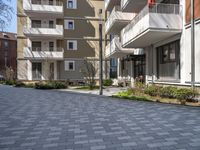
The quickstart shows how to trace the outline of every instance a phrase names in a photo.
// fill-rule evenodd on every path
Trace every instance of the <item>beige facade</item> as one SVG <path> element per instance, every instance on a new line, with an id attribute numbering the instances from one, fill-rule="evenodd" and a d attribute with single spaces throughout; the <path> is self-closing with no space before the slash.
<path id="1" fill-rule="evenodd" d="M 84 77 L 80 70 L 84 67 L 82 62 L 86 59 L 94 59 L 98 64 L 99 52 L 99 25 L 100 21 L 99 16 L 99 11 L 104 12 L 104 0 L 55 0 L 51 1 L 39 0 L 18 0 L 18 46 L 17 50 L 18 66 L 18 80 L 49 80 L 51 77 L 55 80 L 82 80 Z M 104 76 L 107 77 L 108 72 L 106 67 L 104 72 Z M 106 61 L 104 61 L 104 66 L 108 66 Z M 103 24 L 103 34 L 104 32 L 104 21 Z M 104 17 L 104 13 L 103 13 L 102 20 Z"/>

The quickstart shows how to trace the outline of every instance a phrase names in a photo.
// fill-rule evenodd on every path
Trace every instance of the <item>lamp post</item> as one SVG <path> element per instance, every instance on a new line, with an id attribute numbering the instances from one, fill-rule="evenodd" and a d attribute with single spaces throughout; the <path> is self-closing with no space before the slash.
<path id="1" fill-rule="evenodd" d="M 195 84 L 195 29 L 194 14 L 194 0 L 191 0 L 191 86 L 194 90 Z"/>
<path id="2" fill-rule="evenodd" d="M 103 21 L 102 16 L 102 9 L 100 9 L 99 12 L 99 70 L 100 68 L 99 73 L 99 95 L 103 95 L 103 58 L 102 51 L 103 53 L 102 42 L 102 35 L 103 37 L 102 32 Z"/>

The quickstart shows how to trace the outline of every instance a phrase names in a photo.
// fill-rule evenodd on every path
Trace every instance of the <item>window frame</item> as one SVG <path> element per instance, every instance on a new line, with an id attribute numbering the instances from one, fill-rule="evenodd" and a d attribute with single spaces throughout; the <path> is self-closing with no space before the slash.
<path id="1" fill-rule="evenodd" d="M 160 55 L 161 59 L 160 60 L 160 64 L 172 63 L 177 61 L 178 57 L 177 59 L 178 55 L 177 57 L 177 51 L 179 47 L 178 48 L 177 44 L 179 41 L 178 39 L 177 41 L 171 42 L 161 46 L 157 47 L 157 50 L 160 51 Z M 173 44 L 174 46 L 174 54 L 175 56 L 172 60 L 171 55 L 172 57 L 171 53 L 172 54 L 171 52 L 173 51 L 172 46 Z M 165 55 L 165 51 L 167 52 Z M 167 49 L 164 48 L 168 47 L 167 48 Z"/>
<path id="2" fill-rule="evenodd" d="M 78 50 L 77 45 L 77 40 L 68 40 L 67 43 L 67 50 Z M 73 43 L 73 48 L 71 49 L 69 44 L 72 43 Z"/>
<path id="3" fill-rule="evenodd" d="M 65 29 L 70 30 L 75 30 L 75 24 L 74 20 L 65 20 Z M 73 26 L 72 27 L 71 29 L 69 23 L 71 22 Z"/>
<path id="4" fill-rule="evenodd" d="M 75 61 L 64 61 L 64 67 L 65 71 L 75 71 Z M 70 63 L 74 64 L 73 65 L 73 69 L 70 69 Z"/>
<path id="5" fill-rule="evenodd" d="M 77 0 L 67 0 L 67 1 L 66 5 L 67 9 L 77 9 Z M 70 6 L 69 3 L 69 2 L 72 2 L 72 7 L 68 7 Z"/>

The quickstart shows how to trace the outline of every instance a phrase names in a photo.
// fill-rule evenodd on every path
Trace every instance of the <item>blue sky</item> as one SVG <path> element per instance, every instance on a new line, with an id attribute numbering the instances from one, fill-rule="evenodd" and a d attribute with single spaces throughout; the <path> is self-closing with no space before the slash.
<path id="1" fill-rule="evenodd" d="M 16 33 L 17 31 L 17 23 L 16 8 L 17 8 L 16 1 L 18 0 L 11 0 L 11 3 L 8 3 L 13 7 L 14 11 L 14 12 L 11 23 L 9 25 L 5 30 L 7 32 L 12 32 Z M 6 0 L 2 0 L 4 1 Z"/>

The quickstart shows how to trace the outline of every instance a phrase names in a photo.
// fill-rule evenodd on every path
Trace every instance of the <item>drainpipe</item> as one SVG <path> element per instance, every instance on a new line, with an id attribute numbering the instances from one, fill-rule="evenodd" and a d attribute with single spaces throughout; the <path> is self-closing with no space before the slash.
<path id="1" fill-rule="evenodd" d="M 103 37 L 102 32 L 103 21 L 102 18 L 102 9 L 100 9 L 99 12 L 99 20 L 100 18 L 99 23 L 99 39 L 100 37 L 99 44 L 99 70 L 100 68 L 99 75 L 99 87 L 100 85 L 99 91 L 99 95 L 103 95 L 103 53 L 102 55 L 103 49 L 102 44 L 103 42 L 102 35 Z"/>
<path id="2" fill-rule="evenodd" d="M 153 45 L 151 45 L 152 55 L 152 84 L 154 84 L 154 49 Z"/>
<path id="3" fill-rule="evenodd" d="M 194 90 L 195 84 L 195 28 L 194 13 L 194 0 L 191 0 L 191 86 Z"/>

